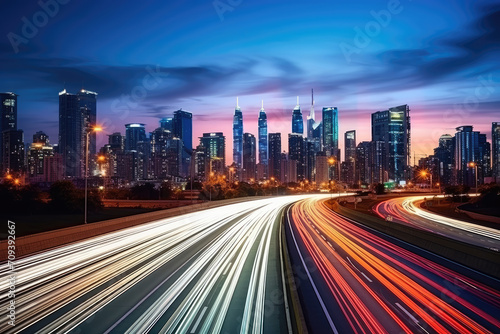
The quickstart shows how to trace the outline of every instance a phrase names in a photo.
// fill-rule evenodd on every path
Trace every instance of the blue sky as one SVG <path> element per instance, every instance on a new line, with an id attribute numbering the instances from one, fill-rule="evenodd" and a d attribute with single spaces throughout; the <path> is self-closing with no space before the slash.
<path id="1" fill-rule="evenodd" d="M 107 132 L 124 131 L 124 123 L 140 121 L 146 123 L 148 132 L 156 128 L 158 119 L 180 108 L 194 112 L 194 138 L 207 131 L 223 131 L 227 138 L 228 153 L 232 150 L 231 123 L 237 95 L 244 115 L 244 131 L 256 134 L 258 113 L 262 98 L 268 114 L 270 132 L 282 132 L 284 137 L 291 129 L 291 112 L 299 95 L 304 118 L 309 114 L 311 87 L 315 90 L 316 115 L 319 119 L 321 106 L 339 107 L 340 138 L 346 130 L 356 129 L 358 140 L 370 140 L 370 113 L 403 104 L 410 104 L 412 121 L 412 151 L 431 154 L 441 133 L 454 133 L 454 127 L 469 124 L 490 135 L 492 121 L 500 121 L 500 1 L 265 1 L 233 0 L 209 1 L 112 1 L 41 0 L 50 5 L 45 12 L 37 1 L 5 2 L 1 30 L 0 91 L 12 91 L 19 94 L 19 127 L 25 131 L 25 140 L 29 142 L 33 133 L 42 130 L 49 134 L 52 143 L 57 143 L 58 111 L 58 92 L 64 88 L 73 93 L 82 88 L 98 92 L 98 121 L 105 124 Z M 37 29 L 28 30 L 30 23 Z M 102 135 L 99 144 L 107 139 Z"/>

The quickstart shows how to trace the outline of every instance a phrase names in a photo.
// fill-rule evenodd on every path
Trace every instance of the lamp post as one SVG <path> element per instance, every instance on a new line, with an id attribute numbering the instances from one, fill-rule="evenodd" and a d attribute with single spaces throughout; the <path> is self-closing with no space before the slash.
<path id="1" fill-rule="evenodd" d="M 85 162 L 85 198 L 84 219 L 84 223 L 87 224 L 88 208 L 88 169 L 89 141 L 89 136 L 91 132 L 97 132 L 102 131 L 102 128 L 98 127 L 95 127 L 91 128 L 87 128 L 86 135 L 86 142 L 85 157 L 86 155 Z"/>
<path id="2" fill-rule="evenodd" d="M 424 170 L 421 172 L 421 176 L 425 177 L 428 173 L 429 174 L 430 180 L 430 191 L 432 192 L 433 187 L 432 180 L 432 173 L 430 172 L 428 172 Z"/>
<path id="3" fill-rule="evenodd" d="M 477 194 L 478 188 L 478 182 L 477 167 L 477 163 L 473 162 L 471 162 L 470 161 L 469 166 L 474 168 L 475 174 L 475 191 Z"/>
<path id="4" fill-rule="evenodd" d="M 335 162 L 335 158 L 331 157 L 328 159 L 329 169 L 329 190 L 331 193 L 331 198 L 333 201 L 333 176 L 331 171 L 331 167 L 334 166 Z"/>

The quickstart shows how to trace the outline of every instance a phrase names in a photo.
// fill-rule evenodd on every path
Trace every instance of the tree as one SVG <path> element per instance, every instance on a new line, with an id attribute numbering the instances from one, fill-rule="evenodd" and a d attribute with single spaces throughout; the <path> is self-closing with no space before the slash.
<path id="1" fill-rule="evenodd" d="M 78 191 L 74 184 L 70 181 L 57 181 L 52 184 L 49 191 L 51 202 L 50 200 L 50 205 L 51 209 L 59 213 L 68 213 L 83 212 L 84 207 L 83 202 L 80 202 Z"/>
<path id="2" fill-rule="evenodd" d="M 385 192 L 385 188 L 384 184 L 380 183 L 377 183 L 374 188 L 376 194 L 379 195 L 384 194 Z"/>

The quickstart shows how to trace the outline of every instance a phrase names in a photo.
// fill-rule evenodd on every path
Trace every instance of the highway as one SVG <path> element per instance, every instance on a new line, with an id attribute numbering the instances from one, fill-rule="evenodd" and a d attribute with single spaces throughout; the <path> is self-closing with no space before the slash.
<path id="1" fill-rule="evenodd" d="M 421 208 L 418 203 L 424 200 L 425 196 L 412 196 L 396 198 L 384 201 L 377 204 L 374 210 L 376 214 L 385 219 L 389 219 L 395 223 L 408 224 L 414 227 L 425 230 L 474 245 L 500 251 L 500 230 L 485 226 L 442 216 Z"/>
<path id="2" fill-rule="evenodd" d="M 369 229 L 358 223 L 335 213 L 325 206 L 324 200 L 308 199 L 295 203 L 286 213 L 286 240 L 293 267 L 300 266 L 296 273 L 297 289 L 306 322 L 311 333 L 500 333 L 500 281 L 485 276 L 410 245 Z"/>
<path id="3" fill-rule="evenodd" d="M 283 289 L 284 280 L 279 228 L 283 210 L 287 205 L 308 196 L 287 196 L 251 201 L 219 207 L 157 221 L 122 230 L 15 260 L 16 285 L 15 296 L 15 328 L 7 324 L 7 308 L 8 274 L 6 264 L 2 263 L 0 278 L 1 296 L 0 333 L 217 333 L 289 333 L 291 322 Z"/>

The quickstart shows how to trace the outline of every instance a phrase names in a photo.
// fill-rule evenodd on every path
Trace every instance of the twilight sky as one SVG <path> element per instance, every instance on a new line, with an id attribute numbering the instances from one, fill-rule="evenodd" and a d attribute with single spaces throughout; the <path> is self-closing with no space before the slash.
<path id="1" fill-rule="evenodd" d="M 316 119 L 321 120 L 321 106 L 336 106 L 339 110 L 340 143 L 343 152 L 343 133 L 348 130 L 357 129 L 357 141 L 370 140 L 370 113 L 408 103 L 412 120 L 412 151 L 431 154 L 441 133 L 455 134 L 454 127 L 470 124 L 491 138 L 491 122 L 500 120 L 500 1 L 434 0 L 347 1 L 331 0 L 280 0 L 276 1 L 248 0 L 164 1 L 40 0 L 47 4 L 44 11 L 38 1 L 5 1 L 0 34 L 0 90 L 18 93 L 18 126 L 25 131 L 25 141 L 30 142 L 35 131 L 43 130 L 50 136 L 51 143 L 57 143 L 58 123 L 58 92 L 64 88 L 73 93 L 82 88 L 98 92 L 98 122 L 105 125 L 105 133 L 124 132 L 124 123 L 144 122 L 150 132 L 158 126 L 158 119 L 180 108 L 193 112 L 194 144 L 203 132 L 223 131 L 227 139 L 227 161 L 232 161 L 232 118 L 237 96 L 244 115 L 244 132 L 257 133 L 257 120 L 262 98 L 268 115 L 268 131 L 282 133 L 282 149 L 287 150 L 287 135 L 291 130 L 291 115 L 298 94 L 304 118 L 309 114 L 312 87 L 315 93 Z M 108 140 L 104 135 L 99 135 L 98 147 Z"/>

